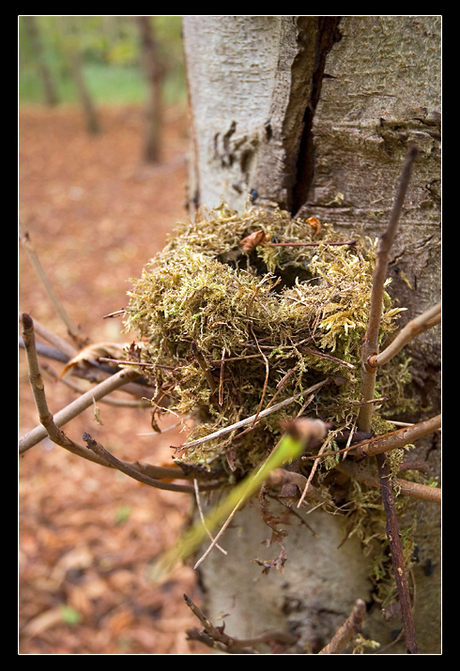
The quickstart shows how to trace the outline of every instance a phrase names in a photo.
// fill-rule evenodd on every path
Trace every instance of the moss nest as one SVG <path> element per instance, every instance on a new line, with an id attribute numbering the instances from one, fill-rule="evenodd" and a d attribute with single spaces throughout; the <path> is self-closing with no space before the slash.
<path id="1" fill-rule="evenodd" d="M 175 457 L 180 462 L 210 467 L 221 466 L 227 474 L 244 474 L 266 457 L 281 434 L 280 420 L 295 417 L 307 400 L 310 387 L 328 378 L 328 382 L 311 399 L 306 415 L 319 417 L 338 430 L 352 426 L 357 416 L 360 397 L 360 343 L 367 325 L 376 245 L 359 236 L 350 244 L 337 244 L 345 240 L 331 225 L 289 216 L 284 210 L 267 211 L 253 208 L 240 215 L 224 206 L 178 227 L 164 249 L 149 262 L 139 279 L 133 279 L 125 325 L 127 331 L 137 331 L 140 346 L 131 348 L 129 358 L 138 357 L 139 369 L 155 389 L 154 419 L 166 411 L 198 419 Z M 254 415 L 258 420 L 245 429 L 236 429 L 221 437 L 200 443 L 196 440 Z M 382 339 L 393 330 L 398 311 L 386 295 L 382 323 Z M 293 402 L 272 413 L 262 412 L 290 398 Z M 309 247 L 297 243 L 315 243 Z"/>

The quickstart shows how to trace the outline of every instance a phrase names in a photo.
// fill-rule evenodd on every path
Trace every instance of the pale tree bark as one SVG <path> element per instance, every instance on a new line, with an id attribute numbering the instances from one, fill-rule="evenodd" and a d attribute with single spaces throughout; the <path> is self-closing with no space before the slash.
<path id="1" fill-rule="evenodd" d="M 224 202 L 241 212 L 251 201 L 262 206 L 275 203 L 293 213 L 313 215 L 346 231 L 376 238 L 386 229 L 407 145 L 414 140 L 420 151 L 390 262 L 391 292 L 407 309 L 406 322 L 440 300 L 440 58 L 441 24 L 440 17 L 187 16 L 183 26 L 190 104 L 191 153 L 189 179 L 189 208 L 214 207 Z M 273 555 L 273 549 L 261 547 L 268 534 L 256 508 L 247 505 L 220 541 L 229 554 L 213 551 L 200 567 L 208 616 L 215 623 L 225 613 L 226 633 L 244 639 L 271 628 L 298 633 L 303 650 L 319 651 L 349 615 L 357 598 L 371 604 L 371 587 L 367 577 L 367 561 L 354 537 L 343 544 L 346 520 L 317 511 L 307 518 L 314 533 L 302 524 L 292 525 L 285 543 L 288 560 L 283 573 L 263 574 L 253 559 Z M 417 582 L 415 617 L 421 654 L 440 652 L 440 605 L 439 510 L 428 503 L 421 511 L 417 542 L 418 561 L 414 569 Z M 439 412 L 439 332 L 435 328 L 420 335 L 409 351 L 413 359 L 413 391 L 418 401 L 415 415 L 399 418 L 414 421 Z M 363 635 L 388 645 L 398 624 L 384 622 L 377 607 L 368 612 Z M 417 442 L 417 449 L 439 476 L 439 437 Z M 405 649 L 396 643 L 387 652 L 400 654 Z"/>

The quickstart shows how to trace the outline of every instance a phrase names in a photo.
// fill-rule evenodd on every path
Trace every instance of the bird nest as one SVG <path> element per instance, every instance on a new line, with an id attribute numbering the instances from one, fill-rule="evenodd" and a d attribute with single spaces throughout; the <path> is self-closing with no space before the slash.
<path id="1" fill-rule="evenodd" d="M 224 206 L 178 228 L 163 250 L 153 258 L 133 285 L 126 314 L 125 329 L 137 332 L 140 342 L 129 351 L 130 362 L 135 356 L 140 370 L 155 390 L 153 422 L 166 410 L 186 417 L 194 414 L 196 422 L 174 455 L 177 461 L 209 468 L 218 465 L 230 474 L 247 472 L 265 458 L 282 433 L 282 422 L 302 412 L 320 418 L 338 429 L 353 425 L 360 399 L 360 344 L 367 326 L 376 246 L 362 236 L 348 241 L 329 224 L 321 224 L 315 219 L 291 218 L 287 212 L 251 209 L 240 215 Z M 398 311 L 386 294 L 382 322 L 382 338 L 392 331 Z"/>

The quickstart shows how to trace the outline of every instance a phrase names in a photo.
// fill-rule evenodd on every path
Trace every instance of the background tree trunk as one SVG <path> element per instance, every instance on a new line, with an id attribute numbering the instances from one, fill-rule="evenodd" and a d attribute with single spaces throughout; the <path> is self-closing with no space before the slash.
<path id="1" fill-rule="evenodd" d="M 148 87 L 148 96 L 145 111 L 145 124 L 143 154 L 144 161 L 148 163 L 158 163 L 161 157 L 162 104 L 161 94 L 163 67 L 159 59 L 154 29 L 152 25 L 152 16 L 138 16 L 137 20 L 139 31 L 142 54 L 142 63 Z"/>
<path id="2" fill-rule="evenodd" d="M 386 228 L 408 143 L 415 140 L 420 150 L 391 262 L 392 292 L 408 310 L 403 320 L 412 318 L 440 299 L 440 17 L 189 16 L 184 18 L 184 40 L 188 79 L 192 146 L 189 177 L 189 208 L 218 206 L 222 200 L 241 212 L 250 201 L 262 206 L 275 203 L 294 214 L 313 215 L 346 231 L 346 238 L 354 232 L 375 238 Z M 260 545 L 269 535 L 256 509 L 248 505 L 224 536 L 221 544 L 229 551 L 226 557 L 214 551 L 200 567 L 209 618 L 215 622 L 226 613 L 226 633 L 245 638 L 273 628 L 297 631 L 306 647 L 314 653 L 327 643 L 358 597 L 371 603 L 371 587 L 366 578 L 366 561 L 356 539 L 343 543 L 345 519 L 318 511 L 307 517 L 315 535 L 302 524 L 292 526 L 285 544 L 288 557 L 284 574 L 272 571 L 266 576 L 252 559 L 274 554 Z M 440 652 L 439 603 L 439 511 L 429 504 L 419 511 L 417 582 L 416 621 L 421 653 Z M 417 415 L 402 418 L 411 421 L 439 411 L 439 334 L 432 330 L 419 337 L 409 351 L 413 359 L 413 392 L 419 400 Z M 387 644 L 398 624 L 384 622 L 377 607 L 369 611 L 363 635 Z M 436 436 L 416 444 L 417 448 L 439 475 L 439 445 Z M 388 652 L 401 653 L 405 648 L 395 645 Z"/>
<path id="3" fill-rule="evenodd" d="M 71 74 L 74 81 L 78 96 L 80 100 L 86 123 L 87 132 L 91 135 L 95 135 L 100 133 L 101 129 L 97 112 L 89 89 L 84 76 L 78 32 L 78 27 L 74 17 L 68 16 L 64 16 L 60 18 L 61 29 L 65 37 L 65 45 Z"/>
<path id="4" fill-rule="evenodd" d="M 25 16 L 23 17 L 31 44 L 35 59 L 43 85 L 45 102 L 48 106 L 52 107 L 58 104 L 58 97 L 51 73 L 45 58 L 43 51 L 40 30 L 35 16 Z"/>

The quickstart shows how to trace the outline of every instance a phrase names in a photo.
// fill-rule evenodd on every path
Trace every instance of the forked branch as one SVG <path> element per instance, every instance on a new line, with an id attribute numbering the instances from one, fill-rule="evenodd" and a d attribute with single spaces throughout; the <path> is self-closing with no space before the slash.
<path id="1" fill-rule="evenodd" d="M 363 401 L 368 401 L 374 398 L 376 375 L 376 369 L 368 363 L 370 357 L 378 354 L 378 343 L 380 330 L 385 281 L 386 281 L 390 250 L 395 236 L 397 226 L 403 205 L 410 178 L 412 165 L 419 151 L 412 146 L 408 153 L 403 169 L 397 196 L 395 200 L 387 230 L 381 236 L 378 244 L 376 265 L 374 270 L 368 326 L 362 344 L 362 381 Z M 373 407 L 369 402 L 361 406 L 358 422 L 359 430 L 370 433 Z"/>
<path id="2" fill-rule="evenodd" d="M 106 467 L 115 468 L 138 481 L 159 489 L 189 493 L 194 493 L 194 485 L 165 482 L 157 478 L 168 478 L 175 477 L 186 478 L 182 473 L 179 477 L 172 469 L 134 463 L 129 463 L 116 458 L 98 443 L 92 439 L 89 434 L 84 434 L 84 440 L 88 443 L 86 448 L 70 439 L 57 424 L 48 406 L 35 348 L 34 327 L 32 318 L 27 314 L 23 314 L 22 318 L 23 328 L 23 334 L 27 358 L 30 382 L 43 432 L 42 438 L 48 436 L 51 441 L 76 455 Z M 126 381 L 139 374 L 125 370 L 114 375 L 119 383 L 121 379 Z M 202 490 L 215 488 L 214 483 L 206 483 L 201 486 Z M 105 393 L 109 393 L 110 389 L 106 384 Z M 79 405 L 79 412 L 86 408 Z M 26 449 L 32 445 L 29 442 Z M 91 399 L 95 399 L 92 394 Z M 67 406 L 66 411 L 71 406 Z M 72 418 L 67 415 L 68 419 Z M 90 394 L 95 390 L 91 390 Z"/>
<path id="3" fill-rule="evenodd" d="M 377 367 L 385 364 L 400 351 L 411 340 L 419 334 L 441 322 L 441 304 L 438 303 L 410 321 L 398 334 L 392 342 L 381 353 L 370 356 L 367 363 L 372 367 Z"/>
<path id="4" fill-rule="evenodd" d="M 418 153 L 416 147 L 410 147 L 403 169 L 398 190 L 387 229 L 380 238 L 377 250 L 376 266 L 374 271 L 368 327 L 362 345 L 362 392 L 364 404 L 361 408 L 358 420 L 358 429 L 370 433 L 373 407 L 369 401 L 374 397 L 377 367 L 369 364 L 370 358 L 378 355 L 378 346 L 385 284 L 390 252 L 409 183 L 412 165 Z M 381 491 L 386 515 L 386 531 L 389 544 L 404 626 L 407 654 L 419 653 L 414 624 L 401 539 L 394 501 L 392 481 L 384 453 L 380 453 L 376 456 L 378 467 Z"/>

